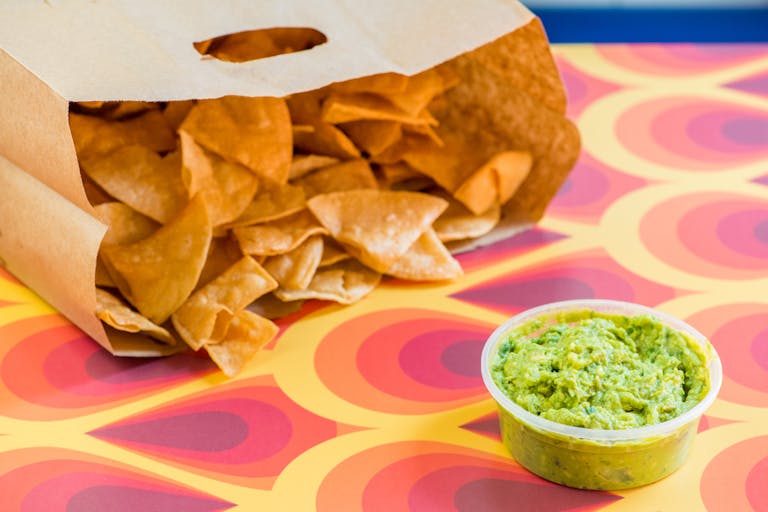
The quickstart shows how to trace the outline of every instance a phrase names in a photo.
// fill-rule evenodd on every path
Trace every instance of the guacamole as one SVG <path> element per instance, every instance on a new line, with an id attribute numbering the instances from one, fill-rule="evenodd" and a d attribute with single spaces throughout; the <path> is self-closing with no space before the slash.
<path id="1" fill-rule="evenodd" d="M 491 366 L 492 377 L 499 388 L 516 403 L 528 411 L 548 420 L 573 426 L 600 429 L 626 429 L 656 424 L 675 418 L 696 405 L 707 394 L 710 385 L 707 358 L 702 349 L 684 334 L 668 327 L 649 316 L 634 316 L 610 315 L 587 310 L 559 314 L 554 322 L 537 319 L 509 332 L 500 346 Z"/>

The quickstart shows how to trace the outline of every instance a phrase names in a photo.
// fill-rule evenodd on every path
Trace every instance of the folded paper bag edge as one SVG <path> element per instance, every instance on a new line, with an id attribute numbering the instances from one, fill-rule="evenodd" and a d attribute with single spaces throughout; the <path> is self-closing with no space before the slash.
<path id="1" fill-rule="evenodd" d="M 162 2 L 134 0 L 105 2 L 81 1 L 48 3 L 40 2 L 13 2 L 0 6 L 0 19 L 16 20 L 0 34 L 0 46 L 67 100 L 139 100 L 156 101 L 217 97 L 230 94 L 254 96 L 280 96 L 316 88 L 333 77 L 335 81 L 389 71 L 412 74 L 485 44 L 528 23 L 535 16 L 519 2 L 504 0 L 473 0 L 471 7 L 458 0 L 425 0 L 417 3 L 401 0 L 379 3 L 339 1 L 313 2 L 286 0 L 280 6 L 239 0 L 216 3 L 216 15 L 201 2 L 173 0 Z M 250 26 L 246 20 L 252 20 L 252 28 L 265 28 L 270 22 L 286 24 L 291 16 L 297 16 L 294 26 L 305 24 L 326 33 L 330 41 L 311 50 L 238 64 L 202 59 L 192 45 L 194 41 Z M 299 7 L 310 5 L 314 24 Z M 383 24 L 380 31 L 373 30 L 377 19 Z M 418 42 L 412 50 L 405 45 Z"/>

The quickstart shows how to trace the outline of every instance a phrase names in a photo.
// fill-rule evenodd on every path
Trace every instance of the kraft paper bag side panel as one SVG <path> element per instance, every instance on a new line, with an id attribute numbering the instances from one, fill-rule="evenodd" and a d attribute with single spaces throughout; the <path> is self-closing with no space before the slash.
<path id="1" fill-rule="evenodd" d="M 85 196 L 68 121 L 68 102 L 37 77 L 0 49 L 0 130 L 0 154 L 8 159 L 89 213 L 93 211 Z"/>

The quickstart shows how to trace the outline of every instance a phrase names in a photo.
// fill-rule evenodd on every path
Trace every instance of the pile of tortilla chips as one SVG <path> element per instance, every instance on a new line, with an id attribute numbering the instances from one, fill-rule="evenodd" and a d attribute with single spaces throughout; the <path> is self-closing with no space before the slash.
<path id="1" fill-rule="evenodd" d="M 500 151 L 487 158 L 487 148 L 469 146 L 453 133 L 458 128 L 439 124 L 430 109 L 440 107 L 441 95 L 459 82 L 456 74 L 447 63 L 410 77 L 392 73 L 360 78 L 284 98 L 240 97 L 168 102 L 89 102 L 73 104 L 70 123 L 88 197 L 101 220 L 109 227 L 100 249 L 96 280 L 99 318 L 112 328 L 129 332 L 141 332 L 165 344 L 185 343 L 194 350 L 204 349 L 226 374 L 233 375 L 278 332 L 272 319 L 291 313 L 307 298 L 351 304 L 372 291 L 384 276 L 423 281 L 455 278 L 463 272 L 444 244 L 481 236 L 498 224 L 501 206 L 510 199 L 532 166 L 529 152 Z"/>

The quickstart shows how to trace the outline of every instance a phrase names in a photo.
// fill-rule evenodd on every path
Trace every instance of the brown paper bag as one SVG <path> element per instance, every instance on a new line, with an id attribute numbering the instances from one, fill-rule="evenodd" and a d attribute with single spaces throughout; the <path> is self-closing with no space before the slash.
<path id="1" fill-rule="evenodd" d="M 156 355 L 174 350 L 133 335 L 107 330 L 96 317 L 94 279 L 98 247 L 107 228 L 97 220 L 85 194 L 68 122 L 70 101 L 131 100 L 159 101 L 219 97 L 225 95 L 278 96 L 315 89 L 333 82 L 390 71 L 411 75 L 452 59 L 461 75 L 461 84 L 449 92 L 436 116 L 441 123 L 453 123 L 482 144 L 507 140 L 507 149 L 526 149 L 534 156 L 534 168 L 505 208 L 503 221 L 493 233 L 463 249 L 505 237 L 536 222 L 572 167 L 579 151 L 578 130 L 564 117 L 566 98 L 540 22 L 521 4 L 508 0 L 450 0 L 366 2 L 291 0 L 272 3 L 229 0 L 215 3 L 189 0 L 57 1 L 41 2 L 9 2 L 0 6 L 0 18 L 6 21 L 0 35 L 0 213 L 0 258 L 8 269 L 112 353 L 123 355 Z M 268 27 L 312 27 L 326 36 L 327 42 L 306 51 L 239 63 L 202 58 L 192 43 L 227 34 Z"/>

